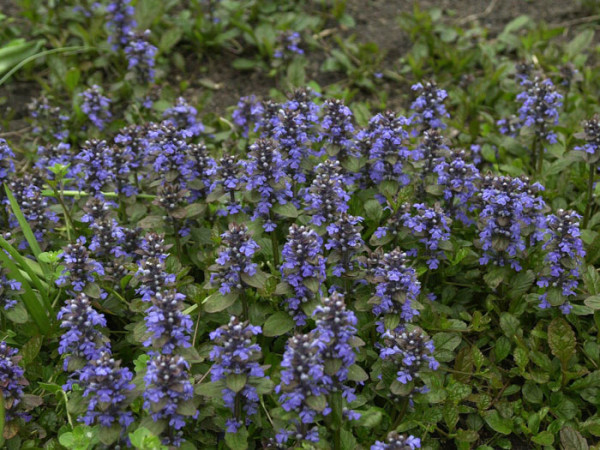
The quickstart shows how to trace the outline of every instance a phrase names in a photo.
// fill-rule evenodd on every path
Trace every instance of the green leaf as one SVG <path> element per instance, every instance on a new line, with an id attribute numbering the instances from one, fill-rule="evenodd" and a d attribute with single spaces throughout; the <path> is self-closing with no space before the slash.
<path id="1" fill-rule="evenodd" d="M 541 432 L 532 438 L 532 441 L 540 445 L 552 445 L 554 441 L 554 436 L 552 432 L 546 430 Z"/>
<path id="2" fill-rule="evenodd" d="M 0 251 L 0 263 L 9 270 L 11 277 L 20 283 L 23 290 L 23 292 L 20 296 L 24 303 L 29 313 L 38 327 L 41 333 L 45 335 L 50 331 L 51 325 L 49 317 L 47 315 L 45 307 L 40 301 L 32 289 L 29 283 L 22 275 L 15 263 L 8 256 L 5 252 Z"/>
<path id="3" fill-rule="evenodd" d="M 295 325 L 295 323 L 291 316 L 287 312 L 279 311 L 270 316 L 266 321 L 263 326 L 263 332 L 264 336 L 270 337 L 274 337 L 282 335 L 293 329 Z"/>
<path id="4" fill-rule="evenodd" d="M 229 374 L 225 380 L 226 386 L 235 393 L 240 392 L 245 386 L 247 382 L 247 378 L 245 374 Z"/>
<path id="5" fill-rule="evenodd" d="M 588 450 L 589 447 L 585 438 L 576 430 L 568 426 L 561 429 L 560 434 L 560 438 L 562 446 L 566 450 Z"/>
<path id="6" fill-rule="evenodd" d="M 7 319 L 16 324 L 25 324 L 29 319 L 29 315 L 24 305 L 20 301 L 14 307 L 4 312 L 7 318 Z"/>
<path id="7" fill-rule="evenodd" d="M 584 300 L 584 304 L 590 308 L 594 310 L 599 310 L 600 308 L 600 295 L 594 295 L 589 297 L 588 297 Z"/>
<path id="8" fill-rule="evenodd" d="M 565 50 L 569 60 L 571 60 L 576 56 L 580 54 L 585 50 L 591 46 L 589 45 L 593 42 L 594 36 L 594 30 L 587 28 L 581 32 L 576 35 L 574 39 L 565 46 Z"/>
<path id="9" fill-rule="evenodd" d="M 138 29 L 142 30 L 149 29 L 155 20 L 162 16 L 163 10 L 162 6 L 164 3 L 159 0 L 138 0 L 135 9 L 135 17 Z"/>
<path id="10" fill-rule="evenodd" d="M 380 424 L 383 417 L 382 411 L 375 407 L 371 407 L 371 408 L 365 411 L 360 411 L 361 416 L 357 423 L 359 427 L 360 426 L 368 428 L 375 428 Z"/>
<path id="11" fill-rule="evenodd" d="M 222 398 L 222 393 L 224 386 L 222 382 L 209 382 L 207 383 L 203 383 L 194 387 L 195 394 L 211 398 Z"/>
<path id="12" fill-rule="evenodd" d="M 308 397 L 307 396 L 306 402 L 308 406 L 312 409 L 316 411 L 321 412 L 327 407 L 327 400 L 325 396 L 324 395 L 314 396 L 316 395 L 312 395 Z"/>
<path id="13" fill-rule="evenodd" d="M 109 446 L 114 443 L 119 439 L 122 429 L 121 424 L 115 424 L 111 427 L 107 427 L 101 426 L 98 432 L 98 436 L 101 442 L 106 445 Z"/>
<path id="14" fill-rule="evenodd" d="M 275 205 L 272 209 L 275 213 L 283 217 L 294 218 L 298 218 L 298 210 L 293 204 L 289 202 L 285 204 L 279 204 Z"/>
<path id="15" fill-rule="evenodd" d="M 505 335 L 509 338 L 512 338 L 516 336 L 521 336 L 522 334 L 521 324 L 517 318 L 511 314 L 507 312 L 502 312 L 500 319 L 500 326 Z"/>
<path id="16" fill-rule="evenodd" d="M 301 58 L 295 58 L 288 67 L 287 72 L 287 80 L 292 87 L 298 87 L 306 85 L 305 61 Z"/>
<path id="17" fill-rule="evenodd" d="M 569 324 L 563 318 L 555 318 L 550 324 L 548 328 L 548 343 L 551 350 L 552 354 L 558 358 L 564 367 L 575 352 L 576 340 L 575 334 Z"/>
<path id="18" fill-rule="evenodd" d="M 264 289 L 267 281 L 270 275 L 260 270 L 256 270 L 256 273 L 251 277 L 246 274 L 247 273 L 242 273 L 241 277 L 244 282 L 249 286 L 259 289 Z"/>
<path id="19" fill-rule="evenodd" d="M 231 293 L 224 295 L 217 291 L 208 297 L 203 301 L 205 311 L 209 313 L 214 313 L 222 311 L 226 309 L 230 306 L 236 301 L 238 297 L 238 293 Z"/>
<path id="20" fill-rule="evenodd" d="M 167 52 L 178 43 L 181 38 L 183 34 L 183 30 L 177 27 L 173 27 L 162 33 L 160 41 L 158 46 L 159 50 L 163 53 Z"/>
<path id="21" fill-rule="evenodd" d="M 44 41 L 41 40 L 33 42 L 27 42 L 22 39 L 18 39 L 11 41 L 0 49 L 0 75 L 16 66 L 29 57 L 34 55 L 41 47 Z"/>
<path id="22" fill-rule="evenodd" d="M 512 344 L 509 339 L 504 336 L 500 336 L 497 340 L 494 348 L 494 352 L 496 357 L 496 362 L 499 362 L 506 358 L 510 352 Z"/>
<path id="23" fill-rule="evenodd" d="M 236 433 L 225 433 L 225 441 L 228 446 L 231 450 L 246 450 L 248 447 L 247 439 L 248 441 L 248 430 L 244 427 L 240 427 Z"/>
<path id="24" fill-rule="evenodd" d="M 505 435 L 509 435 L 512 431 L 512 421 L 509 419 L 501 417 L 497 410 L 492 410 L 490 411 L 486 411 L 483 415 L 485 421 L 493 430 L 497 432 Z"/>
<path id="25" fill-rule="evenodd" d="M 23 358 L 23 362 L 26 364 L 32 363 L 39 353 L 41 348 L 43 339 L 41 335 L 36 334 L 27 342 L 23 346 L 20 352 Z"/>
<path id="26" fill-rule="evenodd" d="M 368 375 L 364 369 L 358 365 L 356 364 L 352 364 L 348 369 L 348 374 L 347 376 L 348 380 L 352 381 L 361 382 L 368 380 Z"/>

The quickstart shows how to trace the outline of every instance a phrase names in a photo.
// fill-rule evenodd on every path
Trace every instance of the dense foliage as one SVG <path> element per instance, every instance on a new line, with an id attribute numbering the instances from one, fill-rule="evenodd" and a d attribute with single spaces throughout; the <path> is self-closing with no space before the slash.
<path id="1" fill-rule="evenodd" d="M 8 91 L 29 82 L 37 89 L 27 108 L 7 108 L 0 137 L 0 298 L 0 428 L 5 448 L 247 448 L 398 449 L 593 448 L 600 435 L 600 276 L 596 268 L 600 247 L 597 170 L 600 157 L 599 68 L 586 50 L 594 41 L 593 22 L 568 40 L 554 38 L 564 32 L 519 16 L 491 40 L 482 28 L 461 29 L 433 11 L 402 15 L 399 25 L 414 38 L 412 49 L 391 69 L 374 46 L 341 36 L 355 24 L 341 2 L 195 1 L 124 0 L 49 4 L 35 0 L 23 2 L 20 19 L 1 16 L 0 87 Z M 223 114 L 206 108 L 219 74 L 206 73 L 199 87 L 191 85 L 193 58 L 232 52 L 232 68 L 273 79 L 270 97 L 248 91 Z M 341 79 L 325 87 L 307 78 L 316 60 L 322 73 L 333 73 Z M 391 109 L 386 89 L 398 83 L 404 92 Z M 340 35 L 327 40 L 327 26 L 337 28 Z"/>

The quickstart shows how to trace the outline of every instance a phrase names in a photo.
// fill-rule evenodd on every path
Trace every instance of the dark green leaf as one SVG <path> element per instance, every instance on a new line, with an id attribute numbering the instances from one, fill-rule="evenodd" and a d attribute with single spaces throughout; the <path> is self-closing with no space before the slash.
<path id="1" fill-rule="evenodd" d="M 224 295 L 217 291 L 208 297 L 202 302 L 204 306 L 205 311 L 210 313 L 214 313 L 222 311 L 226 309 L 230 306 L 236 301 L 238 297 L 238 293 L 231 293 Z"/>
<path id="2" fill-rule="evenodd" d="M 589 447 L 585 438 L 576 430 L 569 426 L 562 428 L 560 434 L 560 438 L 562 446 L 566 450 L 588 450 Z"/>
<path id="3" fill-rule="evenodd" d="M 569 324 L 563 318 L 555 318 L 550 324 L 548 328 L 548 341 L 552 354 L 558 358 L 564 366 L 575 352 L 576 342 L 575 334 Z"/>
<path id="4" fill-rule="evenodd" d="M 273 337 L 282 335 L 293 329 L 295 325 L 295 323 L 291 316 L 286 312 L 280 311 L 275 313 L 268 318 L 263 326 L 263 334 L 269 337 Z"/>

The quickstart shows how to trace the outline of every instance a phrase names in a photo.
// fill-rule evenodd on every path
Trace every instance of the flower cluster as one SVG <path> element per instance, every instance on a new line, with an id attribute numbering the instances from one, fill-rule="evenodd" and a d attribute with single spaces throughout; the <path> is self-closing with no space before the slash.
<path id="1" fill-rule="evenodd" d="M 415 113 L 413 117 L 415 123 L 422 124 L 425 129 L 437 128 L 445 130 L 446 126 L 442 119 L 450 117 L 443 102 L 448 96 L 446 91 L 437 87 L 436 83 L 432 81 L 428 81 L 423 83 L 417 83 L 412 86 L 412 90 L 418 92 L 418 96 L 411 106 Z"/>
<path id="2" fill-rule="evenodd" d="M 99 331 L 97 327 L 106 327 L 106 320 L 104 316 L 96 311 L 92 307 L 90 298 L 85 293 L 80 293 L 68 299 L 57 315 L 58 319 L 61 320 L 60 327 L 67 330 L 62 334 L 60 341 L 58 351 L 60 355 L 69 354 L 77 358 L 82 358 L 88 361 L 97 361 L 101 356 L 103 351 L 109 351 L 110 345 L 105 336 Z M 66 371 L 71 357 L 66 357 L 64 363 L 64 368 Z"/>
<path id="3" fill-rule="evenodd" d="M 197 109 L 190 105 L 183 97 L 179 97 L 176 101 L 176 104 L 172 107 L 164 111 L 163 115 L 163 119 L 167 122 L 171 124 L 179 130 L 184 130 L 191 136 L 199 136 L 204 130 L 204 126 L 197 116 Z"/>
<path id="4" fill-rule="evenodd" d="M 586 141 L 585 145 L 575 147 L 574 150 L 586 152 L 586 161 L 590 163 L 597 163 L 600 158 L 600 116 L 596 115 L 592 119 L 584 121 L 583 124 L 584 132 L 576 134 L 576 137 L 580 137 Z"/>
<path id="5" fill-rule="evenodd" d="M 28 381 L 24 377 L 24 370 L 18 364 L 21 358 L 18 354 L 18 350 L 7 345 L 6 341 L 0 341 L 0 387 L 4 400 L 4 406 L 5 422 L 7 423 L 19 417 L 26 420 L 30 417 L 23 413 L 17 411 L 17 407 L 21 402 L 24 393 L 23 387 L 29 385 Z"/>
<path id="6" fill-rule="evenodd" d="M 406 129 L 410 124 L 410 120 L 389 111 L 378 115 L 370 119 L 368 128 L 357 132 L 357 140 L 363 141 L 370 164 L 369 174 L 370 178 L 375 184 L 379 184 L 385 180 L 395 180 L 404 185 L 408 184 L 410 179 L 404 168 L 404 162 L 414 155 L 412 151 L 408 149 L 406 142 L 409 136 Z"/>
<path id="7" fill-rule="evenodd" d="M 15 155 L 12 150 L 7 143 L 5 139 L 0 138 L 0 183 L 6 182 L 9 178 L 15 171 L 14 161 Z"/>
<path id="8" fill-rule="evenodd" d="M 134 422 L 133 412 L 127 410 L 128 402 L 128 396 L 135 386 L 131 381 L 134 375 L 128 368 L 121 368 L 119 362 L 115 361 L 109 351 L 100 351 L 100 356 L 96 359 L 90 361 L 79 373 L 79 382 L 84 385 L 83 397 L 88 399 L 87 412 L 77 419 L 89 426 L 99 424 L 104 427 L 110 427 L 115 423 L 119 423 L 124 430 Z"/>
<path id="9" fill-rule="evenodd" d="M 114 180 L 114 166 L 113 151 L 104 140 L 101 141 L 93 139 L 86 142 L 74 160 L 80 162 L 78 167 L 80 170 L 79 187 L 89 186 L 95 191 L 96 195 L 103 190 L 105 186 Z"/>
<path id="10" fill-rule="evenodd" d="M 251 416 L 257 413 L 259 397 L 256 388 L 251 384 L 253 380 L 260 379 L 265 377 L 264 371 L 257 361 L 261 358 L 261 349 L 259 345 L 253 342 L 253 337 L 259 335 L 262 331 L 260 327 L 251 325 L 247 322 L 241 322 L 235 317 L 231 317 L 228 324 L 222 326 L 210 333 L 210 339 L 215 343 L 209 357 L 214 363 L 211 370 L 211 380 L 214 382 L 219 381 L 244 379 L 245 383 L 240 390 L 234 391 L 226 385 L 223 389 L 222 393 L 225 406 L 234 413 L 234 417 L 227 420 L 227 432 L 235 433 L 244 424 L 249 425 Z M 236 408 L 236 399 L 244 405 L 240 408 Z M 246 421 L 242 420 L 242 412 L 245 413 Z"/>
<path id="11" fill-rule="evenodd" d="M 360 225 L 363 219 L 362 217 L 357 217 L 344 213 L 337 220 L 327 226 L 328 239 L 324 247 L 331 252 L 327 258 L 327 264 L 334 264 L 332 272 L 334 276 L 342 277 L 345 273 L 347 275 L 355 270 L 358 262 L 356 256 L 364 246 L 364 242 L 361 236 L 362 227 Z"/>
<path id="12" fill-rule="evenodd" d="M 64 114 L 59 106 L 51 106 L 49 100 L 45 95 L 35 99 L 27 105 L 32 122 L 34 134 L 42 136 L 51 136 L 60 141 L 65 140 L 68 136 L 68 131 L 65 124 L 69 120 L 69 116 Z"/>
<path id="13" fill-rule="evenodd" d="M 545 206 L 545 202 L 538 194 L 543 188 L 538 182 L 530 186 L 528 178 L 516 178 L 488 175 L 483 178 L 480 191 L 477 195 L 481 208 L 478 222 L 480 243 L 484 253 L 480 260 L 480 264 L 484 265 L 492 262 L 500 266 L 508 264 L 516 271 L 522 270 L 520 261 L 526 249 L 526 236 L 531 235 L 530 242 L 534 243 L 542 240 L 545 232 L 545 219 L 542 211 Z"/>
<path id="14" fill-rule="evenodd" d="M 56 280 L 56 284 L 61 287 L 70 285 L 75 292 L 81 292 L 87 284 L 94 282 L 96 276 L 100 276 L 104 275 L 104 269 L 101 263 L 91 258 L 90 253 L 85 244 L 87 240 L 82 235 L 73 243 L 67 245 L 63 250 L 61 257 L 64 267 L 64 269 L 60 277 Z"/>
<path id="15" fill-rule="evenodd" d="M 272 138 L 279 144 L 281 152 L 286 162 L 286 168 L 287 172 L 293 179 L 296 183 L 302 183 L 306 181 L 306 174 L 303 166 L 310 154 L 311 140 L 309 133 L 311 126 L 309 121 L 305 115 L 298 109 L 281 109 L 277 117 L 277 121 L 272 130 Z"/>
<path id="16" fill-rule="evenodd" d="M 376 253 L 371 257 L 367 259 L 367 279 L 370 283 L 375 284 L 375 295 L 371 302 L 373 303 L 373 312 L 376 316 L 387 315 L 398 317 L 403 321 L 410 322 L 418 313 L 413 304 L 422 289 L 414 269 L 409 267 L 406 253 L 397 248 L 388 253 Z M 386 327 L 380 320 L 377 324 L 377 331 L 383 333 Z"/>
<path id="17" fill-rule="evenodd" d="M 414 383 L 419 376 L 419 372 L 424 369 L 428 368 L 432 370 L 437 370 L 439 364 L 433 356 L 434 350 L 433 342 L 427 337 L 419 327 L 409 331 L 405 329 L 401 330 L 388 330 L 382 335 L 384 342 L 380 352 L 380 356 L 384 363 L 390 363 L 396 371 L 396 380 L 402 384 Z M 412 392 L 427 392 L 427 387 L 412 388 L 409 394 L 409 399 Z"/>
<path id="18" fill-rule="evenodd" d="M 207 195 L 211 193 L 214 186 L 211 180 L 215 173 L 217 168 L 217 164 L 213 158 L 209 154 L 205 145 L 201 143 L 193 143 L 188 146 L 188 160 L 189 176 L 187 184 L 191 194 L 189 200 L 194 201 L 201 199 L 205 199 Z"/>
<path id="19" fill-rule="evenodd" d="M 586 255 L 580 235 L 579 224 L 580 216 L 573 211 L 567 211 L 559 209 L 556 214 L 550 215 L 547 219 L 547 224 L 550 237 L 542 246 L 548 252 L 545 257 L 546 266 L 537 283 L 539 287 L 548 288 L 550 292 L 545 292 L 540 295 L 540 308 L 548 308 L 552 305 L 559 304 L 562 312 L 567 315 L 572 308 L 568 300 L 563 299 L 575 296 L 575 290 L 579 284 L 580 268 Z"/>
<path id="20" fill-rule="evenodd" d="M 298 32 L 288 31 L 283 31 L 277 37 L 277 45 L 274 52 L 274 57 L 286 61 L 291 60 L 296 55 L 304 55 L 304 50 L 300 46 L 302 42 L 302 38 Z"/>
<path id="21" fill-rule="evenodd" d="M 156 173 L 160 175 L 162 179 L 168 182 L 173 182 L 177 181 L 182 182 L 191 175 L 191 163 L 189 159 L 189 146 L 187 139 L 191 136 L 188 131 L 178 129 L 176 124 L 171 121 L 163 121 L 160 125 L 154 124 L 148 129 L 146 145 L 147 145 L 146 156 L 146 160 L 142 164 L 147 163 L 151 165 Z"/>
<path id="22" fill-rule="evenodd" d="M 306 204 L 305 208 L 312 216 L 311 223 L 319 226 L 325 224 L 330 224 L 336 220 L 341 214 L 347 212 L 349 207 L 348 203 L 350 196 L 343 187 L 343 179 L 341 173 L 341 167 L 336 160 L 328 160 L 323 163 L 319 164 L 315 169 L 316 176 L 310 186 L 303 193 L 303 197 Z"/>
<path id="23" fill-rule="evenodd" d="M 349 403 L 355 400 L 356 396 L 353 388 L 344 384 L 347 380 L 349 367 L 354 364 L 356 355 L 351 341 L 356 334 L 357 319 L 353 312 L 347 309 L 343 295 L 334 291 L 329 297 L 323 299 L 322 305 L 317 306 L 312 314 L 316 324 L 316 329 L 312 331 L 318 336 L 317 345 L 323 359 L 326 373 L 332 378 L 332 391 L 341 390 L 344 399 Z M 343 412 L 348 419 L 353 420 L 360 418 L 360 414 L 346 408 Z"/>
<path id="24" fill-rule="evenodd" d="M 406 435 L 400 434 L 395 431 L 391 431 L 384 442 L 377 441 L 371 446 L 371 450 L 413 450 L 421 447 L 421 443 L 420 439 L 415 437 L 412 435 Z"/>
<path id="25" fill-rule="evenodd" d="M 107 15 L 108 15 L 106 23 L 110 34 L 108 40 L 112 45 L 114 50 L 125 47 L 129 41 L 128 37 L 135 27 L 136 23 L 133 17 L 135 12 L 134 7 L 130 4 L 132 0 L 114 0 L 106 7 Z"/>
<path id="26" fill-rule="evenodd" d="M 142 301 L 150 301 L 153 296 L 172 286 L 175 282 L 176 276 L 165 271 L 165 261 L 168 256 L 167 252 L 171 245 L 165 245 L 164 236 L 155 233 L 147 233 L 141 241 L 140 248 L 135 251 L 139 257 L 137 262 L 138 266 L 138 270 L 136 276 L 139 281 L 139 285 L 135 292 L 141 295 Z"/>
<path id="27" fill-rule="evenodd" d="M 240 292 L 247 286 L 243 279 L 246 277 L 252 277 L 256 272 L 257 265 L 252 262 L 252 257 L 259 248 L 258 244 L 249 235 L 247 227 L 243 224 L 239 225 L 233 223 L 229 225 L 229 230 L 221 235 L 222 241 L 222 247 L 220 248 L 218 257 L 216 260 L 217 265 L 210 267 L 215 271 L 211 274 L 210 281 L 211 283 L 219 286 L 219 292 L 224 295 L 233 292 Z"/>
<path id="28" fill-rule="evenodd" d="M 232 118 L 235 124 L 242 130 L 242 134 L 244 137 L 248 137 L 248 133 L 250 129 L 250 125 L 254 123 L 254 131 L 256 131 L 258 125 L 261 121 L 264 110 L 261 102 L 256 99 L 256 96 L 252 95 L 251 96 L 243 97 L 238 102 L 237 107 L 232 114 Z"/>
<path id="29" fill-rule="evenodd" d="M 144 408 L 149 411 L 153 421 L 166 420 L 169 426 L 167 429 L 168 435 L 163 437 L 163 444 L 178 446 L 181 441 L 181 434 L 177 432 L 185 426 L 186 411 L 182 411 L 181 407 L 193 398 L 193 387 L 189 378 L 189 364 L 183 357 L 173 354 L 162 354 L 153 356 L 149 361 L 144 379 L 146 386 L 144 393 Z"/>
<path id="30" fill-rule="evenodd" d="M 320 287 L 325 278 L 325 259 L 322 255 L 322 238 L 313 230 L 304 226 L 294 224 L 290 227 L 287 241 L 282 251 L 283 262 L 281 266 L 282 280 L 292 288 L 292 296 L 286 299 L 287 308 L 293 316 L 297 325 L 304 325 L 306 316 L 301 309 L 302 304 L 306 303 L 313 299 L 316 293 L 320 291 Z"/>
<path id="31" fill-rule="evenodd" d="M 81 110 L 96 127 L 101 130 L 105 129 L 106 124 L 112 117 L 110 110 L 110 106 L 111 102 L 109 98 L 103 96 L 101 88 L 97 85 L 94 85 L 80 94 L 83 99 L 81 106 Z"/>
<path id="32" fill-rule="evenodd" d="M 147 30 L 142 33 L 129 33 L 128 37 L 128 41 L 124 51 L 128 61 L 128 69 L 132 75 L 139 83 L 146 84 L 153 82 L 155 77 L 155 57 L 158 49 L 148 41 L 151 31 Z"/>
<path id="33" fill-rule="evenodd" d="M 284 161 L 274 141 L 267 139 L 259 139 L 250 146 L 249 160 L 244 163 L 248 175 L 247 182 L 247 189 L 254 192 L 258 192 L 260 196 L 253 213 L 252 220 L 263 218 L 263 228 L 268 232 L 275 230 L 276 225 L 273 219 L 275 214 L 272 209 L 276 203 L 282 205 L 288 203 L 293 195 L 290 183 L 286 176 Z"/>
<path id="34" fill-rule="evenodd" d="M 163 289 L 153 295 L 150 300 L 151 305 L 146 311 L 145 322 L 147 331 L 150 335 L 142 344 L 147 347 L 152 346 L 164 354 L 171 354 L 179 347 L 185 348 L 190 346 L 190 334 L 193 323 L 189 315 L 183 313 L 185 296 L 174 289 Z"/>
<path id="35" fill-rule="evenodd" d="M 237 156 L 231 155 L 225 155 L 219 160 L 218 165 L 215 171 L 214 180 L 214 186 L 219 189 L 221 193 L 227 195 L 228 199 L 225 208 L 218 211 L 217 214 L 223 216 L 237 214 L 243 209 L 238 199 L 236 199 L 236 192 L 241 190 L 242 185 L 246 182 L 246 177 L 244 174 L 244 166 Z"/>
<path id="36" fill-rule="evenodd" d="M 406 208 L 406 212 L 400 218 L 404 227 L 408 229 L 412 235 L 419 238 L 419 242 L 425 246 L 425 253 L 428 257 L 427 264 L 430 270 L 437 269 L 439 265 L 439 259 L 445 255 L 439 249 L 439 245 L 441 241 L 447 241 L 450 237 L 450 226 L 451 220 L 439 205 L 435 205 L 431 208 L 422 203 L 418 203 Z M 414 249 L 406 253 L 412 256 L 417 256 L 417 251 Z M 414 213 L 409 212 L 414 208 Z"/>
<path id="37" fill-rule="evenodd" d="M 353 143 L 355 128 L 353 124 L 353 115 L 351 110 L 339 99 L 327 99 L 323 104 L 323 116 L 321 122 L 321 127 L 323 131 L 323 140 L 332 146 L 327 149 L 331 157 L 333 156 L 342 161 L 359 156 L 355 148 Z"/>
<path id="38" fill-rule="evenodd" d="M 15 280 L 8 277 L 5 270 L 0 271 L 0 272 L 0 305 L 5 311 L 13 308 L 18 302 L 16 299 L 16 297 L 21 289 L 21 283 Z"/>

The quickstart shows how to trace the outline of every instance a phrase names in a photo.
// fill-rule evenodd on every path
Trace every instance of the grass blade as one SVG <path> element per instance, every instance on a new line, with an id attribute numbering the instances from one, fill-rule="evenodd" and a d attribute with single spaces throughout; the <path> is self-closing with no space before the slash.
<path id="1" fill-rule="evenodd" d="M 46 335 L 49 331 L 51 327 L 50 320 L 47 314 L 46 315 L 47 310 L 35 294 L 30 285 L 17 266 L 4 251 L 0 251 L 0 262 L 4 267 L 8 269 L 12 278 L 21 283 L 22 289 L 25 291 L 20 295 L 29 313 L 38 327 L 41 334 Z"/>
<path id="2" fill-rule="evenodd" d="M 39 260 L 39 256 L 42 252 L 37 241 L 14 196 L 6 184 L 4 186 L 12 211 L 15 216 L 26 239 L 32 251 L 44 273 L 45 279 L 49 281 L 51 273 L 50 270 L 46 264 Z"/>

